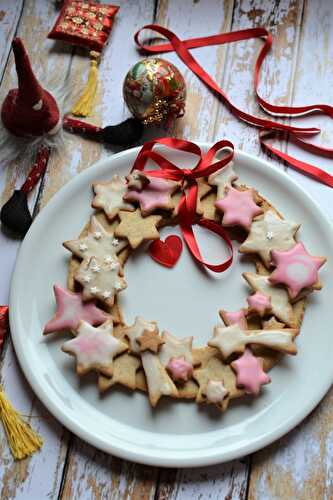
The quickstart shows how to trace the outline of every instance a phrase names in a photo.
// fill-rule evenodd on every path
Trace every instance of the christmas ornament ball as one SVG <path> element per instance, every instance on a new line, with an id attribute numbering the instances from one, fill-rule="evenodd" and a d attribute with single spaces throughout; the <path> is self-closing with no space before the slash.
<path id="1" fill-rule="evenodd" d="M 131 113 L 145 124 L 155 123 L 156 124 L 173 117 L 180 117 L 184 115 L 185 109 L 186 85 L 183 77 L 179 70 L 171 63 L 161 58 L 146 58 L 136 63 L 129 71 L 125 79 L 123 86 L 123 91 L 124 99 Z"/>

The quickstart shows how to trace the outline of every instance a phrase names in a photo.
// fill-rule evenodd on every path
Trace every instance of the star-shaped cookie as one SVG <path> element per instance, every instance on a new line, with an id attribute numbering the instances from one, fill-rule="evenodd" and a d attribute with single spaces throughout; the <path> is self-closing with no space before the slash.
<path id="1" fill-rule="evenodd" d="M 193 361 L 192 350 L 193 337 L 179 338 L 166 331 L 162 331 L 162 336 L 163 344 L 160 349 L 159 356 L 163 366 L 167 366 L 170 360 L 174 358 L 184 357 L 187 362 L 192 365 Z"/>
<path id="2" fill-rule="evenodd" d="M 226 166 L 214 173 L 209 176 L 208 181 L 209 185 L 213 186 L 217 186 L 217 200 L 224 198 L 225 194 L 226 187 L 231 187 L 233 182 L 237 180 L 238 178 L 233 168 L 233 162 L 229 162 Z"/>
<path id="3" fill-rule="evenodd" d="M 156 321 L 146 321 L 143 317 L 137 316 L 133 325 L 122 328 L 122 334 L 129 342 L 129 346 L 130 352 L 138 354 L 140 351 L 140 345 L 137 341 L 138 337 L 140 337 L 145 331 L 152 332 L 156 332 L 158 335 L 158 329 Z"/>
<path id="4" fill-rule="evenodd" d="M 246 349 L 243 355 L 235 361 L 231 362 L 231 366 L 237 374 L 237 386 L 243 387 L 246 393 L 255 395 L 259 394 L 261 386 L 270 383 L 270 378 L 263 370 L 263 360 L 254 356 L 250 349 Z"/>
<path id="5" fill-rule="evenodd" d="M 93 370 L 103 373 L 111 378 L 113 371 L 113 361 L 114 357 L 127 350 L 127 345 L 123 342 L 113 336 L 113 321 L 109 320 L 100 326 L 96 328 L 84 321 L 81 321 L 77 330 L 77 337 L 66 342 L 62 346 L 62 350 L 76 358 L 77 372 L 80 376 Z"/>
<path id="6" fill-rule="evenodd" d="M 128 190 L 123 198 L 125 201 L 136 202 L 140 204 L 141 211 L 143 215 L 149 215 L 156 209 L 173 209 L 173 203 L 170 196 L 179 188 L 179 183 L 171 180 L 155 177 L 148 177 L 150 182 L 139 191 L 132 189 Z"/>
<path id="7" fill-rule="evenodd" d="M 126 179 L 115 174 L 110 181 L 98 182 L 93 183 L 93 188 L 95 195 L 92 202 L 92 207 L 102 209 L 110 220 L 113 220 L 117 215 L 120 210 L 134 211 L 135 210 L 134 206 L 124 201 L 123 197 L 127 191 L 127 186 Z"/>
<path id="8" fill-rule="evenodd" d="M 261 219 L 253 221 L 250 229 L 250 233 L 238 250 L 242 253 L 257 253 L 261 258 L 268 269 L 271 263 L 271 250 L 288 250 L 295 245 L 295 235 L 301 224 L 298 224 L 282 219 L 271 209 L 268 209 Z"/>
<path id="9" fill-rule="evenodd" d="M 226 190 L 226 194 L 223 199 L 219 199 L 215 203 L 216 208 L 223 211 L 222 225 L 229 226 L 238 225 L 249 231 L 253 218 L 262 213 L 262 209 L 254 202 L 254 193 L 253 189 L 249 189 L 241 191 L 229 186 Z"/>
<path id="10" fill-rule="evenodd" d="M 215 404 L 218 408 L 223 409 L 223 402 L 225 398 L 229 395 L 229 391 L 225 388 L 223 379 L 221 380 L 217 380 L 209 379 L 207 385 L 202 391 L 202 395 L 205 396 L 207 404 Z"/>
<path id="11" fill-rule="evenodd" d="M 166 366 L 166 370 L 174 381 L 187 382 L 191 377 L 193 373 L 193 365 L 186 360 L 184 355 L 179 357 L 172 357 Z"/>
<path id="12" fill-rule="evenodd" d="M 273 250 L 271 254 L 273 262 L 276 268 L 268 279 L 273 284 L 283 284 L 287 286 L 288 292 L 291 299 L 295 299 L 303 289 L 312 287 L 318 282 L 318 270 L 326 261 L 326 257 L 315 257 L 309 254 L 302 243 L 298 243 L 289 250 L 283 251 Z"/>
<path id="13" fill-rule="evenodd" d="M 274 316 L 290 327 L 296 326 L 295 316 L 292 305 L 290 304 L 288 294 L 286 290 L 280 287 L 272 285 L 269 281 L 269 277 L 252 273 L 243 273 L 243 277 L 248 283 L 254 292 L 258 291 L 270 298 L 271 304 L 271 311 Z"/>
<path id="14" fill-rule="evenodd" d="M 108 319 L 108 315 L 96 306 L 94 302 L 84 303 L 83 298 L 81 293 L 74 293 L 57 285 L 54 285 L 54 292 L 56 300 L 57 309 L 54 317 L 46 323 L 43 332 L 45 334 L 67 330 L 75 330 L 78 326 L 80 321 L 83 320 L 93 325 L 98 325 L 104 322 Z"/>
<path id="15" fill-rule="evenodd" d="M 119 212 L 120 222 L 119 226 L 115 229 L 115 234 L 120 237 L 127 238 L 130 244 L 133 249 L 137 248 L 144 240 L 154 240 L 159 238 L 159 233 L 156 227 L 163 217 L 156 215 L 150 215 L 144 218 L 138 208 L 135 212 Z"/>
<path id="16" fill-rule="evenodd" d="M 297 333 L 297 329 L 263 330 L 243 330 L 237 325 L 232 325 L 228 327 L 219 325 L 214 328 L 214 335 L 208 342 L 209 346 L 217 348 L 221 353 L 223 358 L 228 358 L 231 354 L 244 352 L 246 346 L 253 344 L 264 346 L 280 352 L 291 354 L 296 354 L 297 350 L 294 340 Z"/>
<path id="17" fill-rule="evenodd" d="M 107 262 L 99 260 L 93 257 L 88 261 L 83 261 L 75 276 L 75 280 L 81 284 L 83 288 L 83 300 L 98 299 L 105 303 L 108 307 L 113 306 L 115 295 L 127 287 L 127 284 L 125 280 L 122 276 L 122 271 L 120 263 L 115 260 L 111 260 Z"/>
<path id="18" fill-rule="evenodd" d="M 111 378 L 100 374 L 98 378 L 98 387 L 101 392 L 105 391 L 110 387 L 116 384 L 125 385 L 123 386 L 127 387 L 132 390 L 136 390 L 136 375 L 138 370 L 141 365 L 140 359 L 137 357 L 125 352 L 120 355 L 114 360 L 113 365 L 113 373 Z"/>
<path id="19" fill-rule="evenodd" d="M 260 292 L 257 292 L 247 298 L 247 300 L 249 307 L 249 312 L 258 314 L 260 317 L 264 317 L 265 315 L 271 311 L 271 301 L 270 296 L 264 294 Z"/>
<path id="20" fill-rule="evenodd" d="M 109 259 L 115 259 L 117 254 L 128 245 L 126 240 L 119 240 L 115 238 L 113 232 L 107 232 L 102 224 L 98 220 L 96 216 L 91 216 L 88 234 L 77 238 L 79 239 L 67 241 L 63 243 L 64 247 L 81 259 L 88 260 L 92 257 L 96 257 L 100 260 Z"/>
<path id="21" fill-rule="evenodd" d="M 219 309 L 219 314 L 222 320 L 226 326 L 230 326 L 234 324 L 237 324 L 240 328 L 247 329 L 247 319 L 245 313 L 246 312 L 243 308 L 237 311 L 231 312 L 221 309 L 220 311 Z"/>
<path id="22" fill-rule="evenodd" d="M 144 330 L 142 334 L 136 338 L 136 341 L 139 345 L 140 349 L 141 352 L 149 350 L 150 351 L 154 353 L 156 353 L 159 351 L 160 347 L 164 342 L 160 336 L 159 335 L 157 330 Z"/>
<path id="23" fill-rule="evenodd" d="M 137 191 L 141 191 L 144 187 L 150 183 L 150 180 L 146 174 L 142 171 L 135 169 L 130 174 L 126 176 L 127 184 L 127 188 L 130 189 L 134 189 Z"/>

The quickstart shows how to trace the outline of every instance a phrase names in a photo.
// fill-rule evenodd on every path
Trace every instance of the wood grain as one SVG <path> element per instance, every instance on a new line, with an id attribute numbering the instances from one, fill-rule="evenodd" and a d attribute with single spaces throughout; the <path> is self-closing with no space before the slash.
<path id="1" fill-rule="evenodd" d="M 329 499 L 333 497 L 332 455 L 333 403 L 333 390 L 331 390 L 320 404 L 304 422 L 282 439 L 253 456 L 249 495 L 249 499 L 266 498 Z M 333 68 L 332 62 L 332 35 L 333 15 L 330 0 L 321 0 L 315 3 L 310 1 L 305 2 L 298 53 L 292 96 L 292 103 L 296 105 L 320 102 L 333 103 L 333 90 L 326 82 L 331 81 Z M 331 194 L 328 187 L 316 183 L 288 169 L 289 175 L 297 179 L 313 197 L 317 199 L 323 209 L 332 215 Z M 332 147 L 333 141 L 333 124 L 331 120 L 317 116 L 294 120 L 293 123 L 302 126 L 319 125 L 324 130 L 315 142 Z M 331 172 L 331 161 L 313 156 L 288 144 L 288 154 L 294 154 L 299 158 L 319 164 Z"/>

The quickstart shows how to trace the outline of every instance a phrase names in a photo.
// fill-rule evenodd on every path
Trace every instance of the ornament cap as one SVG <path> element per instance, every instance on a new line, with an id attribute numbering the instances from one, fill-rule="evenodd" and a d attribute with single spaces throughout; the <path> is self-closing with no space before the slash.
<path id="1" fill-rule="evenodd" d="M 27 52 L 21 39 L 16 37 L 12 43 L 13 50 L 18 81 L 18 88 L 10 90 L 3 103 L 1 111 L 1 116 L 4 126 L 13 134 L 17 136 L 30 136 L 37 137 L 46 134 L 52 134 L 58 131 L 60 124 L 60 113 L 56 102 L 52 95 L 41 86 L 33 72 Z"/>

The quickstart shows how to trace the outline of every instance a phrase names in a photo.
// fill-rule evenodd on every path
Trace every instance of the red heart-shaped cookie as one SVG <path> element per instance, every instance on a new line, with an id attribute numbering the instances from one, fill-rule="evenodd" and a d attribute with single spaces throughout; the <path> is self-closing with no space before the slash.
<path id="1" fill-rule="evenodd" d="M 183 245 L 180 237 L 176 235 L 171 235 L 166 238 L 164 242 L 160 239 L 152 242 L 149 247 L 149 252 L 151 257 L 156 261 L 162 265 L 170 268 L 174 266 L 177 262 L 182 252 Z"/>

